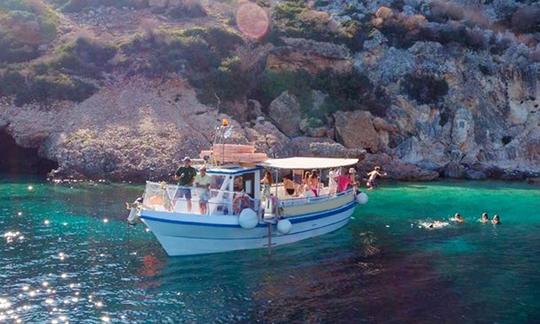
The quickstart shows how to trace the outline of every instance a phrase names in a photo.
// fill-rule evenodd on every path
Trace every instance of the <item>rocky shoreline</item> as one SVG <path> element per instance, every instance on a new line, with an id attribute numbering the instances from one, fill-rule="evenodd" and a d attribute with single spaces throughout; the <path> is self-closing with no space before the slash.
<path id="1" fill-rule="evenodd" d="M 64 179 L 124 181 L 142 182 L 148 179 L 167 179 L 184 155 L 197 156 L 199 151 L 208 147 L 211 143 L 215 127 L 224 118 L 228 118 L 235 127 L 231 140 L 237 143 L 255 143 L 256 147 L 272 156 L 284 157 L 293 155 L 361 158 L 357 167 L 361 173 L 377 165 L 383 166 L 391 179 L 409 181 L 429 181 L 441 178 L 522 180 L 540 176 L 538 170 L 526 170 L 506 169 L 496 164 L 480 163 L 469 164 L 450 161 L 446 165 L 409 163 L 383 149 L 390 133 L 399 131 L 398 127 L 365 111 L 351 112 L 337 112 L 334 116 L 334 125 L 323 126 L 324 131 L 302 127 L 302 120 L 292 114 L 296 98 L 285 92 L 270 104 L 269 116 L 257 109 L 253 120 L 240 123 L 232 116 L 220 112 L 215 108 L 198 103 L 195 92 L 186 82 L 179 78 L 166 81 L 135 77 L 123 80 L 104 89 L 82 103 L 61 102 L 46 109 L 40 106 L 16 107 L 6 101 L 0 103 L 0 129 L 11 136 L 20 147 L 35 148 L 38 155 L 58 164 L 58 168 L 51 173 L 51 179 Z M 286 110 L 289 115 L 283 119 Z"/>
<path id="2" fill-rule="evenodd" d="M 268 6 L 273 24 L 268 36 L 258 41 L 246 40 L 232 21 L 238 5 L 209 2 L 196 17 L 172 17 L 175 8 L 183 8 L 184 1 L 144 1 L 132 8 L 83 8 L 80 12 L 59 14 L 58 33 L 41 57 L 0 70 L 6 81 L 0 80 L 0 144 L 6 157 L 12 149 L 31 155 L 28 160 L 57 166 L 52 174 L 57 179 L 106 179 L 112 181 L 140 181 L 167 178 L 184 156 L 194 156 L 211 145 L 216 126 L 224 118 L 230 119 L 234 129 L 231 141 L 237 143 L 253 143 L 260 151 L 276 157 L 299 156 L 355 157 L 362 159 L 357 167 L 361 173 L 379 164 L 396 180 L 429 181 L 441 178 L 481 180 L 486 179 L 521 180 L 540 177 L 540 32 L 536 29 L 538 17 L 527 12 L 540 12 L 538 6 L 514 2 L 477 5 L 462 1 L 444 3 L 436 1 L 320 1 L 305 3 L 284 1 Z M 104 58 L 85 64 L 91 53 L 102 53 Z M 66 90 L 81 102 L 64 101 Z M 79 84 L 86 84 L 88 92 L 80 96 Z M 19 93 L 18 83 L 7 84 L 16 79 L 27 92 Z M 42 90 L 46 95 L 34 97 L 34 89 Z M 21 161 L 13 157 L 9 164 L 15 166 Z M 92 40 L 75 38 L 86 33 Z M 158 34 L 166 29 L 171 29 L 170 35 Z M 198 69 L 197 62 L 209 65 Z M 520 24 L 507 24 L 521 18 Z"/>

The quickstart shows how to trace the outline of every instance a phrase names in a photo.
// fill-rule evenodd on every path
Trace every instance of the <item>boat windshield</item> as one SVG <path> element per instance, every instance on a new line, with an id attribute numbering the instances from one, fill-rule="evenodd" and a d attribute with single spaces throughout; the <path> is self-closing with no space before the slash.
<path id="1" fill-rule="evenodd" d="M 259 208 L 259 202 L 244 191 L 245 190 L 231 191 L 221 189 L 228 187 L 226 182 L 228 178 L 222 175 L 211 175 L 211 179 L 209 188 L 192 186 L 186 187 L 171 184 L 152 182 L 148 181 L 146 184 L 143 203 L 144 208 L 157 211 L 195 214 L 218 215 L 238 215 L 242 209 L 251 208 L 257 211 Z"/>

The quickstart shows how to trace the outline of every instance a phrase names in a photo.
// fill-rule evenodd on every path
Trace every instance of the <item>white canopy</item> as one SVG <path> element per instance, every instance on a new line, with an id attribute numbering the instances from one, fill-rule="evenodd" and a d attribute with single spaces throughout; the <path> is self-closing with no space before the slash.
<path id="1" fill-rule="evenodd" d="M 284 169 L 327 169 L 331 168 L 344 167 L 356 164 L 358 159 L 327 158 L 311 157 L 290 157 L 292 158 L 273 159 L 269 159 L 258 165 L 269 168 Z"/>

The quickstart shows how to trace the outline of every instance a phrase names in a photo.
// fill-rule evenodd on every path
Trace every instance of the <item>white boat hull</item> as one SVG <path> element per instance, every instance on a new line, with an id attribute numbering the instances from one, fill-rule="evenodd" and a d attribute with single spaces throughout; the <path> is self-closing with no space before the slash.
<path id="1" fill-rule="evenodd" d="M 268 247 L 268 224 L 260 224 L 252 229 L 243 229 L 238 223 L 238 217 L 232 216 L 207 216 L 143 210 L 141 214 L 141 218 L 154 234 L 169 256 L 174 256 L 204 254 Z M 287 234 L 282 234 L 278 232 L 275 225 L 271 225 L 271 246 L 277 246 L 287 244 L 322 235 L 336 230 L 346 225 L 355 209 L 356 203 L 352 201 L 335 209 L 288 218 L 293 225 L 291 231 Z"/>

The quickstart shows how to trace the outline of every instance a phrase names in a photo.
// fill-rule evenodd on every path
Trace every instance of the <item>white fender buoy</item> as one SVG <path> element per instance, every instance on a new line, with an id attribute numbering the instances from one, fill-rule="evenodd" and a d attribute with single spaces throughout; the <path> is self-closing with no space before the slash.
<path id="1" fill-rule="evenodd" d="M 283 219 L 277 222 L 277 229 L 279 233 L 283 234 L 287 234 L 291 231 L 292 227 L 292 223 L 287 219 Z"/>
<path id="2" fill-rule="evenodd" d="M 238 219 L 239 223 L 240 226 L 245 229 L 252 229 L 256 227 L 259 221 L 258 218 L 257 214 L 253 209 L 249 208 L 245 209 L 243 209 L 240 214 Z"/>
<path id="3" fill-rule="evenodd" d="M 356 199 L 357 203 L 358 203 L 362 205 L 366 204 L 368 201 L 368 195 L 366 193 L 362 192 L 361 192 L 356 195 Z"/>

